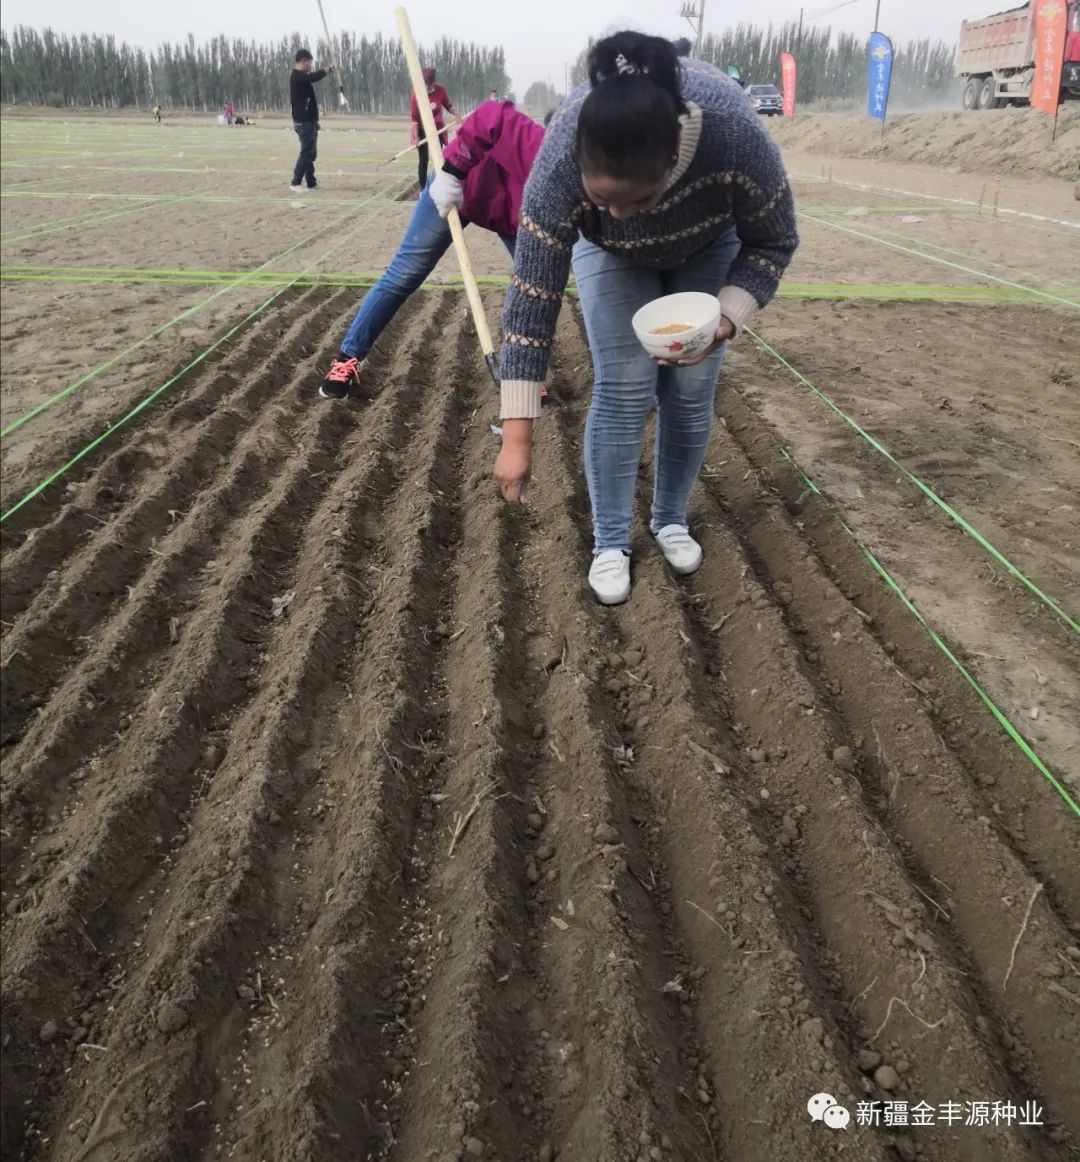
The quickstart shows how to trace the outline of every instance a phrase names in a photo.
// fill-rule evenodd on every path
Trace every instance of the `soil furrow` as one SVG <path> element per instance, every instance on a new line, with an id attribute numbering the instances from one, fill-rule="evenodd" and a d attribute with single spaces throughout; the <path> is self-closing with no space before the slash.
<path id="1" fill-rule="evenodd" d="M 272 343 L 273 328 L 278 339 L 288 330 L 290 320 L 307 302 L 325 297 L 326 291 L 315 289 L 286 293 L 272 309 L 194 368 L 182 375 L 156 402 L 124 426 L 124 444 L 119 450 L 105 443 L 102 460 L 91 456 L 5 521 L 0 529 L 5 572 L 27 580 L 16 593 L 24 602 L 33 590 L 33 576 L 44 576 L 80 537 L 99 528 L 96 514 L 103 510 L 118 510 L 146 476 L 160 468 L 159 446 L 145 446 L 140 438 L 148 428 L 182 431 L 211 412 L 240 387 L 246 375 L 244 362 Z M 101 424 L 85 429 L 61 449 L 52 450 L 51 462 L 64 463 L 102 432 Z M 190 362 L 190 355 L 177 363 L 177 374 Z M 145 393 L 141 390 L 131 398 L 132 404 Z"/>
<path id="2" fill-rule="evenodd" d="M 893 1092 L 913 1095 L 911 1100 L 975 1099 L 975 1094 L 1009 1092 L 1002 1056 L 984 1034 L 960 980 L 969 964 L 951 951 L 951 933 L 939 931 L 925 893 L 906 880 L 902 856 L 870 810 L 860 808 L 859 787 L 849 774 L 849 728 L 799 670 L 797 647 L 787 634 L 779 613 L 727 533 L 724 511 L 698 502 L 694 527 L 708 558 L 683 601 L 684 633 L 695 647 L 703 673 L 722 678 L 748 778 L 759 796 L 759 832 L 778 853 L 794 915 L 809 924 L 820 972 L 834 996 L 831 1014 L 852 1061 L 865 1073 L 861 1086 L 870 1100 L 891 1100 Z M 1028 1157 L 1015 1136 L 1003 1131 L 992 1143 L 962 1132 L 947 1139 L 943 1129 L 929 1128 L 919 1136 L 954 1158 Z M 899 999 L 888 1041 L 861 1016 L 862 997 Z M 962 1014 L 947 1032 L 921 1027 L 903 1005 L 920 1012 Z M 706 710 L 710 682 L 695 682 L 698 704 Z M 881 1069 L 896 1070 L 896 1086 L 889 1080 Z"/>
<path id="3" fill-rule="evenodd" d="M 288 444 L 275 446 L 277 432 L 287 432 L 304 412 L 296 398 L 307 385 L 292 383 L 296 364 L 307 365 L 312 335 L 319 335 L 339 313 L 344 299 L 340 295 L 313 304 L 249 370 L 245 387 L 178 439 L 155 428 L 141 434 L 143 442 L 159 441 L 168 458 L 154 478 L 120 490 L 119 507 L 104 506 L 108 517 L 87 540 L 52 545 L 50 557 L 34 570 L 7 570 L 4 580 L 5 592 L 15 598 L 6 613 L 18 619 L 4 639 L 4 744 L 9 745 L 20 737 L 25 719 L 46 702 L 53 685 L 84 646 L 91 632 L 105 622 L 125 600 L 132 600 L 129 591 L 147 565 L 147 557 L 169 551 L 162 542 L 183 529 L 192 506 L 211 495 L 229 496 L 226 484 L 248 483 L 234 466 L 240 446 L 253 455 L 279 455 Z M 263 448 L 253 432 L 264 431 Z M 23 595 L 30 594 L 28 607 L 22 612 Z M 209 548 L 217 542 L 211 531 Z"/>
<path id="4" fill-rule="evenodd" d="M 756 1157 L 767 1141 L 774 1157 L 784 1155 L 778 1139 L 791 1137 L 787 1147 L 794 1157 L 815 1145 L 828 1152 L 829 1138 L 813 1137 L 804 1104 L 812 1092 L 826 1090 L 845 1102 L 856 1074 L 819 1014 L 828 1013 L 827 987 L 815 976 L 813 949 L 788 933 L 799 928 L 781 870 L 773 866 L 742 791 L 724 781 L 736 762 L 727 727 L 719 715 L 706 721 L 692 710 L 693 698 L 681 653 L 676 597 L 639 581 L 630 605 L 613 613 L 593 612 L 635 663 L 634 681 L 615 673 L 609 680 L 624 705 L 624 778 L 632 781 L 648 811 L 670 886 L 657 894 L 670 908 L 677 959 L 686 966 L 684 990 L 703 1050 L 686 1056 L 698 1078 L 688 1094 L 719 1156 Z M 561 464 L 553 455 L 552 486 L 580 490 L 574 445 L 582 427 L 574 406 L 561 412 Z M 872 1137 L 860 1137 L 856 1145 L 861 1157 L 879 1158 L 881 1148 Z M 568 584 L 583 585 L 587 551 L 572 565 Z M 797 1062 L 807 1090 L 793 1093 L 789 1072 Z M 573 385 L 557 383 L 561 398 L 572 398 Z"/>
<path id="5" fill-rule="evenodd" d="M 421 895 L 428 876 L 417 850 L 431 807 L 429 786 L 438 778 L 442 710 L 432 676 L 442 637 L 437 633 L 447 597 L 445 575 L 452 564 L 459 479 L 456 451 L 466 402 L 450 359 L 443 358 L 404 390 L 418 393 L 411 410 L 416 433 L 393 504 L 384 512 L 385 544 L 366 565 L 370 575 L 366 631 L 342 680 L 347 696 L 334 707 L 313 761 L 319 764 L 317 801 L 337 824 L 311 831 L 311 844 L 291 872 L 298 883 L 296 911 L 303 911 L 306 946 L 281 973 L 287 984 L 289 1018 L 278 1023 L 248 1064 L 254 1093 L 229 1111 L 224 1131 L 240 1156 L 365 1157 L 385 1147 L 392 1131 L 384 1106 L 387 1083 L 404 1073 L 405 1048 L 382 1034 L 383 1025 L 419 1012 L 419 994 L 383 993 L 383 980 L 410 982 L 422 973 L 420 944 L 401 899 L 411 891 Z M 425 347 L 438 343 L 457 296 L 450 296 Z M 265 1117 L 249 1124 L 248 1114 L 263 1108 Z M 460 353 L 460 340 L 445 349 Z"/>
<path id="6" fill-rule="evenodd" d="M 523 873 L 514 855 L 515 829 L 524 813 L 513 759 L 518 755 L 522 725 L 513 693 L 501 688 L 498 663 L 517 612 L 499 566 L 500 512 L 491 497 L 485 459 L 493 443 L 489 429 L 490 397 L 469 391 L 455 502 L 455 566 L 448 580 L 443 622 L 434 628 L 441 645 L 434 680 L 441 717 L 433 779 L 427 784 L 402 901 L 402 936 L 407 943 L 382 991 L 410 1009 L 401 1027 L 387 1018 L 382 1030 L 391 1069 L 379 1107 L 396 1133 L 395 1145 L 378 1152 L 399 1158 L 452 1155 L 479 1141 L 489 1157 L 529 1156 L 536 1147 L 517 1120 L 512 1097 L 525 1078 L 528 983 L 521 981 L 529 926 Z M 422 764 L 415 748 L 395 752 L 402 765 Z M 465 332 L 460 362 L 476 359 Z M 436 738 L 418 741 L 430 752 Z"/>
<path id="7" fill-rule="evenodd" d="M 749 466 L 776 491 L 790 517 L 799 520 L 799 552 L 812 545 L 806 589 L 835 596 L 827 582 L 820 588 L 822 569 L 851 603 L 857 605 L 879 648 L 871 661 L 895 699 L 912 697 L 912 689 L 922 696 L 919 725 L 923 734 L 932 729 L 936 738 L 931 752 L 948 748 L 942 762 L 962 763 L 973 798 L 960 809 L 990 818 L 1002 839 L 1014 848 L 1064 917 L 1080 919 L 1080 878 L 1074 870 L 1080 861 L 1080 838 L 1065 806 L 1005 736 L 981 704 L 976 704 L 969 686 L 943 658 L 915 620 L 867 569 L 864 556 L 818 500 L 812 496 L 789 462 L 780 456 L 775 436 L 758 421 L 737 393 L 725 393 L 720 408 L 728 435 L 745 471 Z M 732 475 L 739 474 L 726 465 L 717 474 L 717 484 L 734 499 Z M 917 759 L 900 764 L 903 776 L 919 778 L 920 771 L 903 769 Z M 806 633 L 822 629 L 806 614 Z M 867 650 L 870 641 L 862 636 L 856 640 Z M 846 648 L 829 637 L 832 649 Z"/>
<path id="8" fill-rule="evenodd" d="M 1001 987 L 1009 954 L 997 934 L 1020 926 L 1024 908 L 1038 884 L 985 816 L 978 815 L 977 798 L 968 780 L 937 740 L 915 695 L 900 683 L 881 657 L 861 618 L 832 583 L 806 565 L 806 553 L 775 504 L 766 515 L 759 500 L 753 513 L 743 473 L 737 466 L 727 475 L 728 495 L 738 519 L 753 522 L 747 539 L 769 555 L 759 568 L 767 573 L 780 605 L 774 608 L 762 590 L 757 624 L 781 621 L 780 607 L 807 638 L 805 663 L 821 673 L 820 687 L 845 722 L 852 745 L 840 750 L 840 770 L 865 790 L 868 815 L 878 814 L 902 846 L 891 862 L 908 870 L 939 897 L 929 911 L 922 903 L 899 904 L 895 893 L 874 892 L 891 903 L 882 916 L 893 924 L 906 906 L 926 925 L 896 935 L 952 962 L 952 971 L 963 972 L 969 955 L 978 976 L 965 986 L 975 994 L 967 1013 L 990 1053 L 1004 1060 L 1023 1096 L 1047 1100 L 1051 1114 L 1067 1121 L 1073 1104 L 1061 1084 L 1064 1062 L 1078 1051 L 1074 1039 L 1062 1033 L 1071 994 L 1046 989 L 1042 980 L 1061 977 L 1070 933 L 1043 899 L 1037 900 L 1007 993 Z M 711 529 L 712 559 L 725 562 L 743 555 L 718 518 Z M 717 432 L 712 463 L 737 462 L 734 447 Z M 716 594 L 729 593 L 738 571 L 731 569 L 727 579 L 705 572 L 699 585 L 716 585 Z M 792 690 L 800 678 L 791 659 L 783 688 Z M 985 1012 L 992 1014 L 1000 1048 L 988 1036 Z M 737 637 L 738 621 L 725 636 L 726 643 Z M 857 586 L 857 573 L 848 572 L 846 581 Z M 752 557 L 742 572 L 754 570 Z M 949 955 L 949 947 L 968 953 Z"/>
<path id="9" fill-rule="evenodd" d="M 174 1158 L 211 1129 L 208 1116 L 214 1102 L 205 1080 L 222 1070 L 222 1046 L 239 1042 L 243 1024 L 236 979 L 256 981 L 257 957 L 250 963 L 235 941 L 258 948 L 274 930 L 266 856 L 295 837 L 285 818 L 313 774 L 295 761 L 307 738 L 303 726 L 336 676 L 336 666 L 358 617 L 346 549 L 367 537 L 395 475 L 390 469 L 412 431 L 412 414 L 425 382 L 418 378 L 416 387 L 378 399 L 367 411 L 315 404 L 319 415 L 338 414 L 337 424 L 357 433 L 347 442 L 323 436 L 344 468 L 307 464 L 318 484 L 319 502 L 309 519 L 295 522 L 303 534 L 295 566 L 286 569 L 264 553 L 255 555 L 262 573 L 271 565 L 296 594 L 260 653 L 257 693 L 211 736 L 221 768 L 184 817 L 191 822 L 175 851 L 130 894 L 128 925 L 114 943 L 118 948 L 127 941 L 144 948 L 106 1026 L 110 1044 L 124 1048 L 123 1060 L 155 1066 L 161 1057 L 162 1005 L 182 1004 L 193 1034 L 169 1043 L 170 1066 L 151 1077 L 167 1117 L 146 1119 L 147 1151 L 140 1157 Z M 420 347 L 433 340 L 447 312 L 440 309 L 426 328 Z M 116 1077 L 107 1060 L 93 1074 L 100 1089 Z M 228 982 L 221 979 L 224 964 L 237 964 L 237 974 Z M 264 1004 L 273 1005 L 274 981 L 268 977 Z M 193 1104 L 200 1113 L 193 1117 L 179 1113 Z M 394 330 L 404 349 L 413 347 Z M 351 458 L 353 448 L 370 450 Z"/>
<path id="10" fill-rule="evenodd" d="M 326 408 L 319 414 L 308 401 L 292 410 L 260 409 L 257 423 L 243 435 L 214 485 L 195 497 L 187 512 L 145 553 L 146 568 L 128 589 L 128 594 L 79 662 L 72 668 L 11 755 L 15 773 L 4 788 L 4 811 L 11 836 L 4 853 L 4 865 L 23 851 L 25 832 L 61 812 L 72 775 L 105 744 L 128 730 L 141 692 L 154 687 L 154 678 L 164 672 L 176 639 L 218 573 L 220 547 L 227 528 L 245 518 L 252 497 L 271 483 L 301 439 L 320 445 L 341 439 L 333 414 Z M 300 399 L 297 379 L 282 385 L 291 398 Z"/>

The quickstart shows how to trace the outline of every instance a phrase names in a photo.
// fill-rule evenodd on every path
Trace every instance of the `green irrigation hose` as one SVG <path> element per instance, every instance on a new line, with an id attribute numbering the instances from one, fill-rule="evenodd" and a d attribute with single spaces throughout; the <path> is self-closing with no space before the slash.
<path id="1" fill-rule="evenodd" d="M 205 190 L 186 194 L 133 196 L 137 204 L 118 210 L 105 209 L 90 211 L 74 217 L 65 219 L 55 219 L 40 223 L 18 235 L 0 235 L 0 247 L 29 238 L 36 238 L 81 224 L 92 224 L 143 210 L 150 207 L 168 203 L 191 202 L 207 196 Z M 96 195 L 79 194 L 75 196 L 92 198 Z M 241 179 L 247 175 L 240 174 Z"/>
<path id="2" fill-rule="evenodd" d="M 810 214 L 800 213 L 800 217 L 865 240 L 869 240 L 903 253 L 941 264 L 974 276 L 990 280 L 1015 289 L 1026 290 L 1037 296 L 1069 306 L 1077 307 L 1077 304 L 1050 292 L 1032 289 L 1006 279 L 926 253 L 910 247 L 903 246 L 872 234 L 850 228 Z"/>
<path id="3" fill-rule="evenodd" d="M 907 235 L 900 232 L 875 223 L 875 227 L 878 235 L 884 235 L 907 242 L 913 241 L 921 248 L 937 251 L 970 261 L 970 255 L 965 252 L 941 245 L 921 238 L 914 240 Z M 1043 276 L 1006 263 L 982 257 L 979 262 L 1011 271 L 1029 278 L 1037 283 Z M 1056 288 L 1056 284 L 1051 279 L 1051 283 Z"/>
<path id="4" fill-rule="evenodd" d="M 282 169 L 233 169 L 222 166 L 183 167 L 179 166 L 93 166 L 79 167 L 81 172 L 75 177 L 82 179 L 93 173 L 105 173 L 124 176 L 133 173 L 170 174 L 178 173 L 187 174 L 225 173 L 231 176 L 282 176 Z M 55 167 L 33 164 L 0 162 L 0 170 L 9 169 L 60 169 L 76 167 Z M 357 177 L 370 177 L 381 176 L 382 171 L 377 167 L 369 170 L 335 172 L 332 176 Z"/>
<path id="5" fill-rule="evenodd" d="M 828 396 L 755 332 L 747 327 L 746 333 L 778 363 L 819 398 L 853 430 L 915 485 L 977 543 L 1011 574 L 1023 584 L 1076 633 L 1080 635 L 1080 625 L 1000 552 L 959 513 L 924 482 L 909 470 Z"/>
<path id="6" fill-rule="evenodd" d="M 244 275 L 227 284 L 157 328 L 144 338 L 128 346 L 41 403 L 24 413 L 0 431 L 0 439 L 5 438 L 31 419 L 70 394 L 115 364 L 126 355 L 140 348 L 170 328 L 181 322 L 233 288 L 244 283 L 248 276 Z M 260 272 L 344 221 L 351 215 L 345 214 L 320 228 L 260 265 L 253 273 Z"/>
<path id="7" fill-rule="evenodd" d="M 1075 814 L 1080 818 L 1080 807 L 1005 714 L 996 704 L 932 626 L 895 579 L 842 516 L 839 506 L 824 494 L 785 448 L 781 446 L 780 451 L 791 462 L 807 486 L 820 497 L 843 529 L 850 535 L 871 565 L 886 584 L 918 621 L 934 643 L 972 688 L 1011 740 L 1049 782 Z"/>
<path id="8" fill-rule="evenodd" d="M 0 236 L 0 248 L 26 239 L 39 237 L 78 225 L 88 225 L 140 211 L 152 206 L 163 204 L 160 200 L 149 199 L 119 210 L 111 209 L 92 211 L 68 219 L 56 219 L 39 224 L 20 234 Z M 169 203 L 177 203 L 191 200 L 195 195 L 173 195 L 167 199 Z"/>
<path id="9" fill-rule="evenodd" d="M 862 207 L 868 214 L 913 214 L 936 213 L 975 215 L 977 208 L 964 206 L 943 206 L 921 204 L 914 206 L 879 205 Z M 816 204 L 800 204 L 799 209 L 807 212 L 828 213 L 849 213 L 854 207 L 850 205 Z"/>
<path id="10" fill-rule="evenodd" d="M 0 197 L 73 199 L 94 200 L 102 199 L 132 201 L 168 201 L 177 196 L 170 194 L 139 194 L 106 192 L 60 191 L 54 190 L 44 191 L 0 188 Z M 288 196 L 256 195 L 245 196 L 203 193 L 193 197 L 193 200 L 210 203 L 239 204 L 257 203 L 262 204 L 278 204 L 290 200 Z M 330 198 L 319 196 L 317 205 L 366 205 L 378 199 L 372 198 Z M 381 199 L 390 205 L 395 199 Z"/>
<path id="11" fill-rule="evenodd" d="M 1017 290 L 1008 287 L 968 285 L 801 283 L 784 281 L 777 294 L 782 298 L 798 298 L 914 302 L 953 302 L 969 304 L 1021 304 L 1030 302 L 1031 289 Z M 245 272 L 235 271 L 94 267 L 24 264 L 0 264 L 0 282 L 83 282 L 109 284 L 211 284 L 241 278 Z M 378 272 L 325 272 L 304 276 L 289 272 L 268 271 L 261 274 L 248 274 L 246 282 L 273 285 L 299 278 L 303 284 L 366 287 L 380 277 Z M 422 284 L 421 289 L 436 289 L 461 283 L 456 275 Z M 485 285 L 503 287 L 507 284 L 506 276 L 480 276 L 478 281 Z M 1080 304 L 1080 288 L 1062 288 L 1062 293 Z M 404 205 L 392 199 L 370 199 L 360 204 Z"/>
<path id="12" fill-rule="evenodd" d="M 92 441 L 86 445 L 69 460 L 28 492 L 0 516 L 0 523 L 5 521 L 62 476 L 121 427 L 140 413 L 165 391 L 191 370 L 200 364 L 220 346 L 235 335 L 249 322 L 259 315 L 289 289 L 290 283 L 276 291 L 231 328 L 202 351 L 183 368 L 151 392 Z M 308 270 L 312 269 L 325 259 L 368 221 L 364 220 L 348 231 L 309 265 Z"/>

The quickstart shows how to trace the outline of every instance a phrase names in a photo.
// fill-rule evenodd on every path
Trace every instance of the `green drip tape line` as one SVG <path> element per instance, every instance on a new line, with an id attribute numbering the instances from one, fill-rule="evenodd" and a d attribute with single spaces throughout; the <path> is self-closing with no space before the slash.
<path id="1" fill-rule="evenodd" d="M 972 215 L 975 213 L 975 207 L 920 204 L 916 206 L 890 205 L 866 206 L 861 208 L 872 214 L 911 214 L 938 213 Z M 811 204 L 800 205 L 800 209 L 806 212 L 831 213 L 846 213 L 856 207 L 850 205 Z"/>
<path id="2" fill-rule="evenodd" d="M 248 276 L 244 275 L 234 281 L 227 284 L 157 328 L 144 338 L 128 346 L 40 404 L 26 412 L 0 431 L 0 439 L 5 438 L 31 419 L 76 390 L 116 363 L 122 358 L 141 347 L 235 287 L 244 283 Z M 315 231 L 257 267 L 252 274 L 260 272 L 344 221 L 351 215 L 344 214 Z M 5 519 L 14 509 L 0 518 Z M 19 504 L 25 503 L 26 497 Z"/>
<path id="3" fill-rule="evenodd" d="M 962 516 L 929 486 L 911 472 L 878 441 L 842 410 L 835 402 L 750 328 L 745 329 L 752 339 L 797 380 L 809 389 L 872 447 L 900 471 L 1000 564 L 1023 584 L 1075 632 L 1080 636 L 1080 625 L 988 541 Z"/>
<path id="4" fill-rule="evenodd" d="M 780 284 L 779 297 L 910 302 L 948 302 L 982 304 L 1022 304 L 1030 301 L 1026 294 L 1006 287 L 968 286 L 960 285 L 795 283 L 788 281 Z M 86 282 L 108 284 L 150 283 L 191 285 L 212 283 L 241 277 L 245 272 L 233 271 L 60 266 L 25 264 L 1 264 L 0 282 Z M 379 272 L 331 272 L 302 276 L 289 272 L 267 272 L 260 275 L 249 274 L 246 281 L 251 283 L 274 284 L 298 278 L 312 285 L 368 286 L 379 277 Z M 434 289 L 448 285 L 460 285 L 460 279 L 450 278 L 423 283 L 421 289 Z M 507 281 L 504 276 L 478 276 L 481 285 L 506 287 Z M 1064 288 L 1062 293 L 1073 296 L 1080 305 L 1080 288 Z M 391 199 L 372 199 L 363 204 L 398 204 Z"/>
<path id="5" fill-rule="evenodd" d="M 0 235 L 0 247 L 29 238 L 35 238 L 80 224 L 92 224 L 146 209 L 152 206 L 192 201 L 207 195 L 208 191 L 202 190 L 187 194 L 173 195 L 148 195 L 142 198 L 135 196 L 136 204 L 120 210 L 101 209 L 64 219 L 56 219 L 40 223 L 19 235 Z M 73 196 L 85 197 L 89 195 L 81 194 Z"/>
<path id="6" fill-rule="evenodd" d="M 875 224 L 878 235 L 886 235 L 902 241 L 915 241 L 918 246 L 968 260 L 970 256 L 966 253 L 923 239 L 912 240 L 909 236 L 897 231 L 888 229 L 887 227 Z M 983 257 L 979 260 L 985 264 L 1009 270 L 1029 278 L 1037 283 L 1042 276 L 1015 266 Z"/>
<path id="7" fill-rule="evenodd" d="M 213 352 L 286 292 L 290 284 L 277 291 L 206 348 L 190 362 L 108 427 L 104 432 L 89 443 L 58 469 L 28 492 L 0 517 L 1 524 L 68 471 L 121 427 L 144 410 L 159 396 L 189 371 L 200 364 Z M 339 246 L 356 232 L 365 223 L 359 223 L 334 243 L 320 256 L 311 263 L 309 270 L 314 268 Z"/>
<path id="8" fill-rule="evenodd" d="M 166 199 L 148 199 L 119 210 L 102 210 L 89 212 L 66 219 L 58 219 L 39 224 L 23 233 L 15 235 L 0 236 L 0 247 L 31 238 L 35 238 L 79 225 L 93 224 L 163 204 L 173 204 L 190 200 L 198 195 L 173 195 Z"/>
<path id="9" fill-rule="evenodd" d="M 169 194 L 130 194 L 98 191 L 89 193 L 82 191 L 56 191 L 20 190 L 0 188 L 0 197 L 73 199 L 92 200 L 102 199 L 132 201 L 169 201 L 178 196 Z M 191 197 L 195 200 L 211 203 L 238 204 L 256 203 L 265 204 L 281 204 L 295 200 L 284 196 L 256 195 L 247 196 L 201 193 Z M 316 204 L 320 206 L 331 205 L 356 206 L 369 204 L 379 199 L 371 198 L 320 198 Z M 389 204 L 394 204 L 396 199 L 380 199 Z"/>
<path id="10" fill-rule="evenodd" d="M 243 168 L 235 169 L 225 165 L 194 167 L 168 166 L 130 166 L 126 165 L 77 167 L 73 165 L 61 167 L 13 162 L 0 162 L 0 170 L 11 169 L 35 170 L 40 169 L 59 169 L 64 172 L 68 169 L 80 169 L 75 178 L 83 178 L 93 173 L 103 173 L 123 175 L 134 173 L 169 174 L 198 174 L 219 173 L 228 178 L 240 176 L 275 176 L 281 179 L 283 172 L 288 176 L 288 163 L 284 162 L 283 169 L 264 169 L 260 170 Z M 340 174 L 327 170 L 327 176 L 361 177 L 377 177 L 382 175 L 383 170 L 378 168 L 360 171 L 344 171 Z M 39 180 L 52 180 L 46 177 Z"/>
<path id="11" fill-rule="evenodd" d="M 821 498 L 840 525 L 852 538 L 871 565 L 886 584 L 924 628 L 934 643 L 972 688 L 1005 732 L 1041 774 L 1045 777 L 1075 814 L 1080 818 L 1080 807 L 1004 713 L 991 698 L 936 631 L 894 578 L 841 515 L 840 510 L 818 487 L 784 447 L 780 445 L 780 451 L 796 469 L 807 486 Z"/>
<path id="12" fill-rule="evenodd" d="M 891 249 L 956 269 L 968 274 L 996 282 L 1068 306 L 1080 308 L 1069 300 L 1048 292 L 1034 289 L 967 266 L 964 266 L 910 247 L 903 246 L 872 234 L 850 228 L 813 215 L 800 212 L 800 216 L 817 223 L 862 239 L 876 242 Z"/>

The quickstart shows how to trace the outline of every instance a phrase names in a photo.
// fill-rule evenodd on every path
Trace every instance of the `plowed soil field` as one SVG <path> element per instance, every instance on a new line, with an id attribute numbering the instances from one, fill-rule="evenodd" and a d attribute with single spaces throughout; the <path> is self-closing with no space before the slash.
<path id="1" fill-rule="evenodd" d="M 3 1146 L 6 1157 L 172 1162 L 177 1159 L 793 1162 L 820 1158 L 1027 1162 L 1080 1157 L 1080 829 L 1077 818 L 1080 639 L 1065 622 L 768 353 L 747 339 L 727 361 L 708 461 L 690 513 L 708 560 L 696 577 L 673 580 L 646 536 L 649 458 L 643 464 L 632 602 L 602 610 L 586 590 L 590 523 L 579 452 L 592 372 L 577 305 L 564 309 L 528 505 L 506 507 L 491 485 L 497 407 L 458 288 L 421 291 L 398 313 L 348 404 L 322 406 L 311 394 L 362 289 L 295 282 L 247 321 L 236 303 L 186 350 L 149 351 L 142 370 L 44 433 L 6 463 L 3 538 Z M 1063 255 L 1078 242 L 1068 228 L 964 218 L 972 247 L 994 234 L 995 269 L 1021 296 L 1005 302 L 782 300 L 761 321 L 760 336 L 964 515 L 1068 613 L 1076 614 L 1080 344 Z M 809 222 L 798 278 L 848 282 L 869 247 Z M 904 590 L 1058 783 L 1043 776 L 878 570 Z M 813 1094 L 827 1093 L 852 1113 L 844 1132 L 807 1116 Z M 100 420 L 172 376 L 170 387 L 114 431 Z M 79 456 L 62 477 L 10 510 L 40 474 Z M 38 401 L 4 361 L 19 413 Z M 31 354 L 5 326 L 5 353 L 31 367 Z M 1013 246 L 1026 249 L 1037 283 L 1012 268 Z M 5 295 L 46 297 L 53 290 L 5 283 Z M 946 281 L 922 247 L 926 284 Z M 485 293 L 493 328 L 502 296 Z M 807 180 L 801 201 L 826 198 Z"/>

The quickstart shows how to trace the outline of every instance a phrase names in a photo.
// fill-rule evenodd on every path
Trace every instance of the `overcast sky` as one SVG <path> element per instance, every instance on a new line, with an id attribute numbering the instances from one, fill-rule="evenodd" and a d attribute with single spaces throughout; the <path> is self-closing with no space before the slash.
<path id="1" fill-rule="evenodd" d="M 424 43 L 445 35 L 505 46 L 512 81 L 519 97 L 532 81 L 549 79 L 561 89 L 564 64 L 572 60 L 588 37 L 628 26 L 672 37 L 685 33 L 688 24 L 677 16 L 683 0 L 502 0 L 406 0 L 416 39 Z M 190 32 L 200 39 L 219 34 L 258 39 L 275 38 L 296 30 L 314 42 L 321 27 L 316 0 L 136 0 L 3 0 L 2 21 L 6 30 L 20 23 L 70 32 L 102 32 L 151 48 L 163 39 L 181 40 Z M 925 36 L 955 40 L 961 18 L 981 16 L 1010 5 L 997 0 L 881 0 L 881 29 L 898 41 Z M 799 18 L 798 0 L 756 0 L 751 4 L 725 4 L 717 0 L 706 0 L 706 31 L 718 32 L 728 25 L 743 21 L 767 23 Z M 323 0 L 332 34 L 339 29 L 395 34 L 394 0 L 378 4 Z M 806 5 L 807 17 L 837 8 L 819 19 L 839 30 L 868 33 L 873 23 L 875 0 L 824 0 Z"/>

